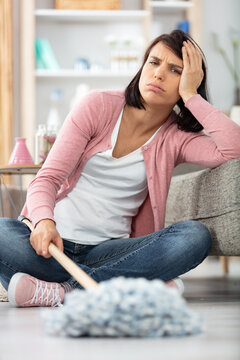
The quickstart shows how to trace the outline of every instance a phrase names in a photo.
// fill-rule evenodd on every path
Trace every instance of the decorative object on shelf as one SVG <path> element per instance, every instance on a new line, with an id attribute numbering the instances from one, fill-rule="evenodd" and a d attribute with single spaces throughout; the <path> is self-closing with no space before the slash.
<path id="1" fill-rule="evenodd" d="M 60 67 L 58 63 L 52 48 L 48 39 L 37 39 L 36 37 L 35 42 L 35 50 L 36 68 L 39 69 L 45 69 L 56 70 L 60 69 Z"/>
<path id="2" fill-rule="evenodd" d="M 44 156 L 43 158 L 43 162 L 45 161 L 54 143 L 56 139 L 56 136 L 58 135 L 45 135 L 44 139 L 45 137 L 47 144 L 47 151 Z"/>
<path id="3" fill-rule="evenodd" d="M 57 136 L 61 126 L 60 114 L 59 107 L 60 101 L 62 97 L 62 90 L 57 88 L 56 88 L 51 92 L 50 99 L 50 107 L 47 120 L 47 135 L 50 136 Z"/>
<path id="4" fill-rule="evenodd" d="M 119 10 L 120 8 L 120 0 L 55 0 L 55 8 L 58 9 L 69 9 L 74 10 L 72 9 L 91 10 Z"/>
<path id="5" fill-rule="evenodd" d="M 233 48 L 233 64 L 231 61 L 227 53 L 224 48 L 220 46 L 218 36 L 216 33 L 213 33 L 213 38 L 215 46 L 218 51 L 222 56 L 233 78 L 235 86 L 234 93 L 234 100 L 230 113 L 230 118 L 239 125 L 240 125 L 240 67 L 238 54 L 239 52 L 239 32 L 234 33 L 236 32 L 232 29 L 231 36 L 231 40 Z"/>
<path id="6" fill-rule="evenodd" d="M 110 57 L 110 67 L 112 71 L 120 71 L 118 72 L 129 70 L 137 70 L 139 64 L 142 47 L 144 42 L 142 37 L 134 38 L 130 36 L 126 35 L 118 36 L 120 35 L 109 35 L 104 38 L 109 47 Z"/>
<path id="7" fill-rule="evenodd" d="M 44 161 L 48 152 L 48 143 L 46 138 L 47 134 L 46 124 L 39 124 L 38 127 L 35 137 L 35 150 L 34 163 L 37 164 L 42 164 Z"/>
<path id="8" fill-rule="evenodd" d="M 90 68 L 90 63 L 88 59 L 86 58 L 84 58 L 80 57 L 82 58 L 77 58 L 75 61 L 74 65 L 74 69 L 78 71 L 82 71 L 89 70 Z"/>
<path id="9" fill-rule="evenodd" d="M 26 138 L 18 137 L 15 140 L 16 142 L 13 150 L 8 164 L 11 165 L 30 165 L 34 164 L 33 160 L 27 147 L 26 142 Z"/>
<path id="10" fill-rule="evenodd" d="M 184 20 L 180 22 L 177 24 L 177 29 L 184 31 L 185 33 L 189 33 L 189 31 L 190 25 L 188 20 Z"/>
<path id="11" fill-rule="evenodd" d="M 87 94 L 90 90 L 89 86 L 87 84 L 83 83 L 80 83 L 76 88 L 75 94 L 71 101 L 70 102 L 70 110 Z"/>
<path id="12" fill-rule="evenodd" d="M 43 162 L 45 161 L 51 148 L 55 142 L 56 138 L 61 126 L 61 122 L 60 115 L 59 106 L 62 95 L 62 91 L 63 90 L 55 88 L 51 93 L 50 98 L 50 108 L 48 114 L 46 125 L 46 134 L 44 137 L 47 143 L 46 151 L 43 155 Z"/>
<path id="13" fill-rule="evenodd" d="M 51 103 L 48 115 L 46 124 L 39 124 L 35 137 L 35 155 L 34 160 L 35 164 L 43 164 L 47 157 L 51 148 L 55 141 L 58 133 L 61 126 L 61 122 L 59 112 L 59 104 L 62 94 L 61 89 L 54 89 L 51 94 L 50 99 L 50 103 Z"/>

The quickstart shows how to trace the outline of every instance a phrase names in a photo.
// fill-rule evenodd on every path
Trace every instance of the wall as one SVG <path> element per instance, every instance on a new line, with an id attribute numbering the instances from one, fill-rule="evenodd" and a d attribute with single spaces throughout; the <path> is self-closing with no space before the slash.
<path id="1" fill-rule="evenodd" d="M 202 37 L 203 41 L 202 48 L 207 58 L 208 72 L 208 78 L 210 101 L 216 107 L 228 113 L 233 103 L 234 95 L 234 82 L 232 77 L 226 66 L 222 56 L 215 50 L 212 34 L 214 32 L 218 33 L 220 42 L 227 52 L 232 60 L 233 58 L 232 48 L 230 40 L 230 30 L 233 28 L 238 30 L 238 38 L 240 42 L 240 0 L 202 0 L 202 11 L 203 25 L 202 23 L 203 35 Z M 173 175 L 180 175 L 186 173 L 203 169 L 204 168 L 193 164 L 182 164 L 174 169 Z"/>
<path id="2" fill-rule="evenodd" d="M 231 59 L 233 59 L 232 47 L 230 40 L 230 32 L 231 28 L 238 30 L 238 37 L 240 42 L 240 0 L 202 0 L 203 6 L 203 49 L 207 58 L 209 73 L 209 85 L 211 99 L 211 103 L 223 111 L 229 111 L 232 105 L 234 96 L 234 82 L 228 70 L 222 57 L 215 49 L 212 37 L 212 33 L 215 32 L 219 34 L 219 38 L 222 45 L 225 48 Z M 239 59 L 240 57 L 240 50 L 239 52 Z"/>
<path id="3" fill-rule="evenodd" d="M 20 38 L 20 33 L 19 28 L 20 24 L 19 17 L 20 17 L 19 2 L 18 0 L 13 0 L 13 4 L 12 8 L 13 12 L 13 35 L 14 33 L 13 40 L 13 75 L 14 73 L 13 80 L 13 90 L 14 94 L 13 99 L 13 115 L 14 119 L 13 134 L 13 144 L 14 142 L 14 138 L 20 136 L 20 101 L 19 103 L 20 92 L 19 85 L 20 87 L 19 81 L 20 81 L 19 77 L 20 67 L 20 50 L 19 46 Z"/>

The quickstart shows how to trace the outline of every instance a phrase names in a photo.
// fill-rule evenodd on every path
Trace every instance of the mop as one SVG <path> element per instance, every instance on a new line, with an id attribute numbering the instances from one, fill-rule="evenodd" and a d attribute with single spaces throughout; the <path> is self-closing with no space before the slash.
<path id="1" fill-rule="evenodd" d="M 45 328 L 48 333 L 62 336 L 81 337 L 79 336 L 110 337 L 150 337 L 179 336 L 196 334 L 202 331 L 202 320 L 199 315 L 189 309 L 186 302 L 176 289 L 170 287 L 160 280 L 148 280 L 144 278 L 131 278 L 119 277 L 110 279 L 99 284 L 87 274 L 62 252 L 52 243 L 49 244 L 49 253 L 68 271 L 71 276 L 75 278 L 84 289 L 76 289 L 71 292 L 66 294 L 64 300 L 64 305 L 53 309 L 46 309 L 42 310 L 42 316 L 45 321 Z M 23 221 L 32 229 L 34 228 L 30 222 L 25 219 Z"/>

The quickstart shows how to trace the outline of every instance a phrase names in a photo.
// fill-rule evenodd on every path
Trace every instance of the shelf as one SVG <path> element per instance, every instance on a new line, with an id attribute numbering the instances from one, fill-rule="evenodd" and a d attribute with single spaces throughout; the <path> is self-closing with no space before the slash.
<path id="1" fill-rule="evenodd" d="M 92 71 L 80 71 L 69 69 L 63 69 L 61 70 L 55 70 L 57 71 L 49 70 L 35 70 L 35 77 L 38 78 L 121 78 L 126 77 L 124 78 L 129 78 L 135 75 L 138 70 L 139 69 L 126 71 L 118 72 L 114 72 L 110 70 Z"/>
<path id="2" fill-rule="evenodd" d="M 28 174 L 36 174 L 41 167 L 43 165 L 38 165 L 35 164 L 31 165 L 4 165 L 0 166 L 0 174 L 10 175 L 17 174 L 25 175 Z"/>
<path id="3" fill-rule="evenodd" d="M 184 9 L 182 10 L 192 7 L 194 4 L 190 1 L 150 1 L 150 6 L 153 8 L 159 8 L 171 10 L 182 9 Z"/>
<path id="4" fill-rule="evenodd" d="M 34 11 L 34 14 L 38 20 L 65 21 L 80 21 L 84 22 L 99 21 L 103 22 L 126 21 L 138 20 L 139 21 L 143 20 L 150 15 L 150 12 L 145 10 L 66 10 L 44 9 L 39 9 Z"/>

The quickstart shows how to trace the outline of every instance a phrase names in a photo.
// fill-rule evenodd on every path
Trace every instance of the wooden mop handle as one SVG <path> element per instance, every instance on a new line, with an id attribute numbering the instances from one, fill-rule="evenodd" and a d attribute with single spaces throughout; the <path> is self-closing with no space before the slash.
<path id="1" fill-rule="evenodd" d="M 77 280 L 80 285 L 87 289 L 90 288 L 99 286 L 98 285 L 98 283 L 87 274 L 69 258 L 61 251 L 51 242 L 48 249 L 50 254 L 55 258 L 72 277 L 76 280 Z M 21 221 L 23 222 L 29 227 L 32 232 L 34 228 L 32 224 L 29 220 L 25 218 Z"/>
<path id="2" fill-rule="evenodd" d="M 61 251 L 51 242 L 48 249 L 50 254 L 63 266 L 66 271 L 74 277 L 78 282 L 81 285 L 85 288 L 97 287 L 98 283 L 87 274 L 68 257 Z"/>

